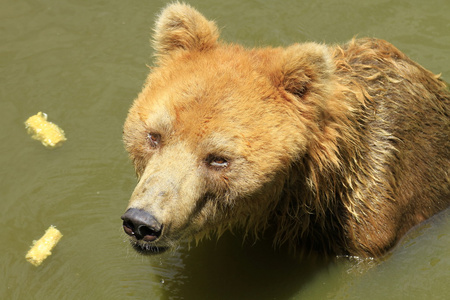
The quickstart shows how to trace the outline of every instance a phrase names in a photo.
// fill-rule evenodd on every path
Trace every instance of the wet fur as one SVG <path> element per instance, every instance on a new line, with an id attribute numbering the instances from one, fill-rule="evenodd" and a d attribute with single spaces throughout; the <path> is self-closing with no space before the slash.
<path id="1" fill-rule="evenodd" d="M 376 39 L 355 39 L 344 45 L 328 46 L 314 43 L 296 44 L 286 48 L 247 49 L 218 41 L 219 34 L 215 24 L 187 5 L 173 4 L 165 9 L 156 22 L 154 41 L 156 63 L 142 91 L 130 110 L 124 129 L 124 141 L 140 180 L 128 206 L 146 209 L 169 225 L 167 246 L 181 238 L 198 236 L 235 227 L 243 227 L 247 233 L 255 236 L 269 229 L 274 233 L 275 244 L 287 244 L 298 253 L 319 253 L 330 255 L 380 256 L 393 246 L 408 229 L 449 206 L 450 201 L 449 180 L 450 163 L 449 144 L 449 122 L 450 94 L 446 85 L 441 79 L 412 61 L 388 42 Z M 241 166 L 241 170 L 217 172 L 204 168 L 204 158 L 208 151 L 224 152 L 235 159 L 229 169 Z M 166 149 L 149 150 L 146 135 L 151 129 L 164 132 Z M 225 105 L 219 95 L 230 95 L 230 105 Z M 156 190 L 166 192 L 169 196 L 155 199 Z M 180 165 L 176 160 L 185 160 L 189 166 Z M 158 246 L 141 244 L 144 249 Z M 182 189 L 184 203 L 177 189 Z M 237 94 L 243 101 L 233 100 Z"/>

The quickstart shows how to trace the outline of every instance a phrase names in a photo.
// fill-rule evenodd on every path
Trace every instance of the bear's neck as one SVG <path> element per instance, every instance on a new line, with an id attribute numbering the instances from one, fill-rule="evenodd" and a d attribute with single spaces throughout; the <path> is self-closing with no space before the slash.
<path id="1" fill-rule="evenodd" d="M 307 120 L 310 142 L 301 158 L 291 165 L 280 200 L 275 218 L 280 230 L 277 231 L 276 241 L 281 244 L 287 242 L 299 248 L 297 252 L 306 252 L 310 251 L 333 255 L 338 254 L 346 255 L 343 249 L 353 249 L 352 242 L 349 238 L 349 219 L 357 215 L 353 196 L 355 181 L 355 176 L 361 169 L 365 169 L 363 157 L 365 152 L 364 144 L 358 131 L 358 115 L 359 107 L 366 97 L 362 92 L 355 92 L 339 84 L 337 80 L 331 96 L 319 102 L 320 104 L 314 107 L 314 101 L 309 101 L 314 112 L 308 115 L 316 116 L 316 120 Z M 310 248 L 303 248 L 306 244 Z"/>

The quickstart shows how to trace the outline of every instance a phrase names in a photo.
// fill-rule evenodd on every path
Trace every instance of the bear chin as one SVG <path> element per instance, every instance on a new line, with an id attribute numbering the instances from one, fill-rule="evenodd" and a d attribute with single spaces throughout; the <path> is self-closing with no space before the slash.
<path id="1" fill-rule="evenodd" d="M 131 244 L 134 250 L 143 255 L 154 255 L 161 254 L 165 252 L 170 249 L 170 247 L 158 246 L 153 245 L 144 243 L 138 243 L 134 241 L 130 241 Z"/>

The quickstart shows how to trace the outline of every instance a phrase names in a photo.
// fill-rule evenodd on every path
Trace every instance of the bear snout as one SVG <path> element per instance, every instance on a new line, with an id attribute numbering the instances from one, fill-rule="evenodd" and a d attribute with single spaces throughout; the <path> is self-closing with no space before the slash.
<path id="1" fill-rule="evenodd" d="M 162 233 L 163 225 L 158 222 L 150 213 L 142 209 L 130 208 L 125 213 L 122 217 L 123 223 L 123 228 L 126 234 L 139 240 L 150 242 L 154 242 L 160 237 Z"/>

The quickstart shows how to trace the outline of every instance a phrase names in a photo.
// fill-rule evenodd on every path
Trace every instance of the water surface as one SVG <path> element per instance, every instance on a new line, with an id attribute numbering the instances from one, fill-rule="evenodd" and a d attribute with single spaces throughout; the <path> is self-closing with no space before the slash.
<path id="1" fill-rule="evenodd" d="M 0 0 L 0 218 L 2 226 L 0 233 L 0 299 L 333 299 L 443 299 L 450 294 L 449 271 L 450 221 L 447 213 L 418 228 L 382 263 L 367 271 L 355 261 L 344 259 L 327 266 L 311 262 L 299 262 L 282 250 L 273 250 L 270 241 L 243 244 L 239 236 L 226 235 L 218 241 L 205 241 L 189 250 L 184 244 L 175 252 L 153 257 L 140 257 L 129 247 L 122 232 L 120 219 L 136 182 L 133 169 L 121 142 L 122 125 L 131 102 L 140 90 L 152 61 L 149 39 L 155 14 L 165 5 L 165 1 L 111 1 Z M 306 41 L 333 43 L 345 42 L 355 36 L 374 36 L 388 40 L 424 66 L 450 81 L 450 1 L 322 1 L 215 1 L 197 0 L 190 3 L 219 24 L 224 39 L 251 47 L 267 45 L 277 46 Z M 49 150 L 27 136 L 23 122 L 38 111 L 48 113 L 49 119 L 65 129 L 68 140 L 61 148 Z M 55 225 L 65 234 L 51 256 L 37 269 L 24 259 L 33 239 L 39 238 L 50 225 Z"/>

